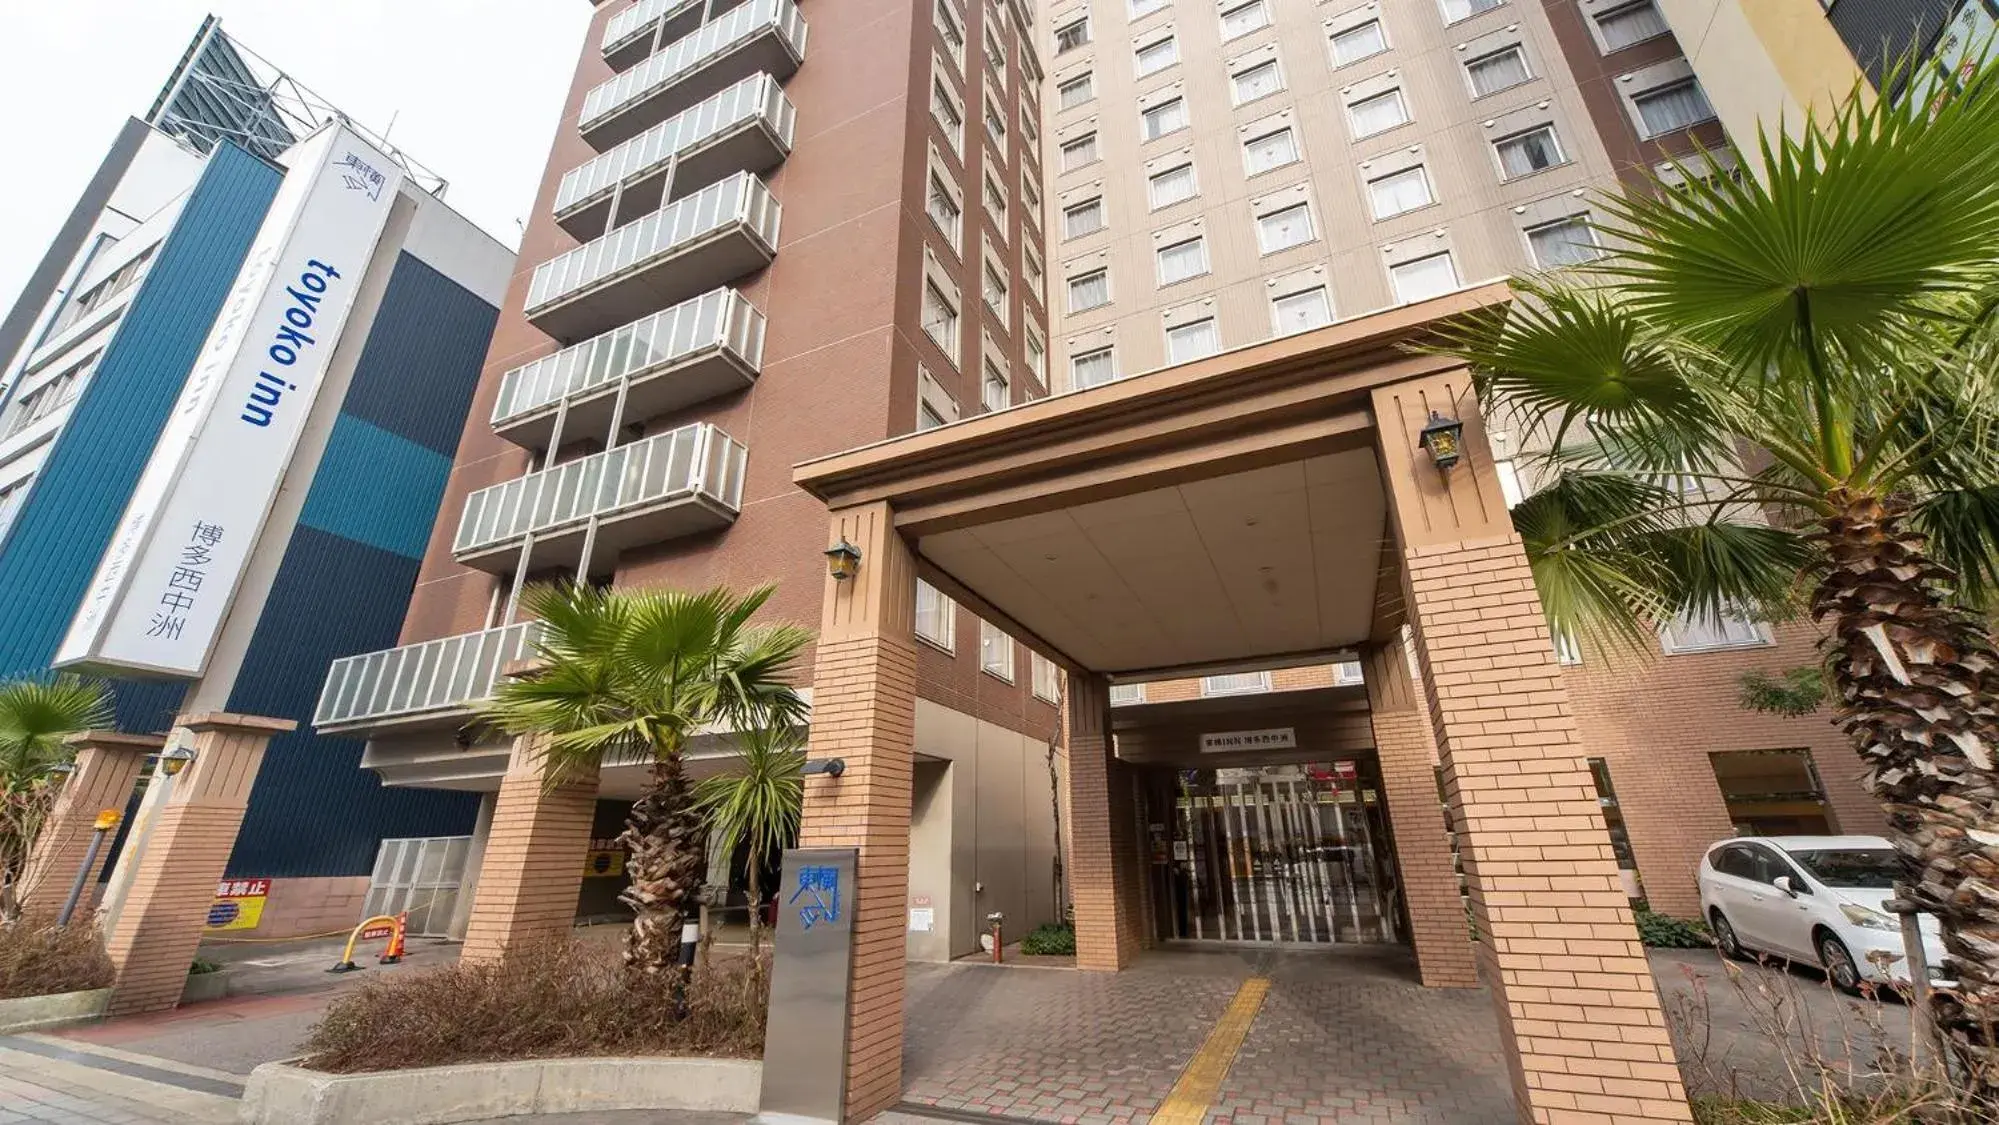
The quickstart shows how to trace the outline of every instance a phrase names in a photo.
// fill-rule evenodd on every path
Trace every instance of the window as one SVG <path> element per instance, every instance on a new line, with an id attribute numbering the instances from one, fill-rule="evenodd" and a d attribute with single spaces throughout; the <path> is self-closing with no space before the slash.
<path id="1" fill-rule="evenodd" d="M 1544 125 L 1495 142 L 1495 147 L 1502 169 L 1502 179 L 1511 180 L 1563 163 L 1564 159 L 1552 126 Z"/>
<path id="2" fill-rule="evenodd" d="M 1714 113 L 1694 79 L 1689 79 L 1635 95 L 1632 100 L 1648 138 L 1696 124 L 1714 118 Z"/>
<path id="3" fill-rule="evenodd" d="M 1156 253 L 1157 280 L 1159 285 L 1165 286 L 1207 273 L 1209 268 L 1204 239 L 1197 236 L 1192 238 L 1159 248 Z"/>
<path id="4" fill-rule="evenodd" d="M 960 19 L 952 8 L 948 0 L 936 0 L 934 7 L 934 21 L 940 35 L 954 59 L 962 61 L 965 39 Z"/>
<path id="5" fill-rule="evenodd" d="M 1075 238 L 1095 232 L 1104 228 L 1104 211 L 1101 197 L 1095 197 L 1065 208 L 1063 212 L 1064 221 L 1063 226 L 1065 238 Z"/>
<path id="6" fill-rule="evenodd" d="M 1032 690 L 1035 697 L 1045 702 L 1056 703 L 1060 700 L 1061 676 L 1059 668 L 1051 661 L 1035 653 L 1031 653 Z"/>
<path id="7" fill-rule="evenodd" d="M 956 102 L 955 97 L 941 79 L 933 79 L 932 116 L 940 126 L 954 151 L 962 151 L 963 137 L 963 115 Z"/>
<path id="8" fill-rule="evenodd" d="M 1333 318 L 1327 290 L 1323 285 L 1272 298 L 1272 308 L 1275 333 L 1280 336 L 1306 331 L 1330 324 Z"/>
<path id="9" fill-rule="evenodd" d="M 1453 23 L 1494 9 L 1500 6 L 1505 0 L 1443 0 L 1443 8 L 1446 20 Z"/>
<path id="10" fill-rule="evenodd" d="M 1431 204 L 1434 199 L 1424 166 L 1419 165 L 1367 181 L 1368 193 L 1374 216 L 1377 220 L 1386 219 Z"/>
<path id="11" fill-rule="evenodd" d="M 930 188 L 927 211 L 933 221 L 947 237 L 955 249 L 960 243 L 962 209 L 947 185 L 934 171 L 930 178 Z"/>
<path id="12" fill-rule="evenodd" d="M 1007 322 L 1008 312 L 1008 285 L 1004 272 L 988 259 L 983 265 L 982 297 L 987 309 L 1003 325 Z"/>
<path id="13" fill-rule="evenodd" d="M 1299 156 L 1294 136 L 1289 126 L 1244 142 L 1246 174 L 1255 175 L 1298 161 Z"/>
<path id="14" fill-rule="evenodd" d="M 1572 216 L 1526 229 L 1526 233 L 1531 255 L 1536 265 L 1543 268 L 1553 268 L 1592 261 L 1602 254 L 1587 219 L 1581 216 Z"/>
<path id="15" fill-rule="evenodd" d="M 1068 172 L 1095 162 L 1099 159 L 1096 133 L 1092 132 L 1063 143 L 1061 147 L 1061 171 Z"/>
<path id="16" fill-rule="evenodd" d="M 1110 300 L 1108 273 L 1106 269 L 1100 268 L 1068 279 L 1068 312 L 1075 313 L 1108 304 Z"/>
<path id="17" fill-rule="evenodd" d="M 1482 97 L 1526 82 L 1531 78 L 1521 46 L 1514 45 L 1468 61 L 1465 66 L 1474 97 Z"/>
<path id="18" fill-rule="evenodd" d="M 1167 329 L 1167 362 L 1176 364 L 1188 362 L 1212 355 L 1220 350 L 1218 330 L 1214 318 L 1207 318 Z"/>
<path id="19" fill-rule="evenodd" d="M 1336 66 L 1343 66 L 1382 53 L 1388 49 L 1382 25 L 1377 19 L 1335 34 L 1331 38 L 1333 60 Z"/>
<path id="20" fill-rule="evenodd" d="M 1024 216 L 1032 220 L 1038 228 L 1040 221 L 1041 198 L 1031 169 L 1023 169 L 1020 191 L 1024 206 Z"/>
<path id="21" fill-rule="evenodd" d="M 947 419 L 930 401 L 920 399 L 916 431 L 921 432 L 947 425 Z"/>
<path id="22" fill-rule="evenodd" d="M 1144 703 L 1146 697 L 1144 683 L 1112 685 L 1109 691 L 1109 701 L 1112 706 L 1118 706 Z"/>
<path id="23" fill-rule="evenodd" d="M 981 621 L 980 640 L 980 669 L 1010 683 L 1014 680 L 1014 645 L 1010 637 L 989 623 Z"/>
<path id="24" fill-rule="evenodd" d="M 1010 384 L 1005 371 L 989 356 L 984 363 L 984 377 L 982 387 L 982 403 L 986 410 L 993 411 L 1003 410 L 1011 404 Z"/>
<path id="25" fill-rule="evenodd" d="M 1407 303 L 1425 299 L 1453 291 L 1459 284 L 1451 256 L 1447 251 L 1392 266 L 1390 270 L 1392 287 L 1398 302 Z"/>
<path id="26" fill-rule="evenodd" d="M 1085 14 L 1055 29 L 1055 51 L 1057 55 L 1088 44 L 1091 40 L 1089 17 Z"/>
<path id="27" fill-rule="evenodd" d="M 1063 110 L 1073 109 L 1094 99 L 1093 72 L 1086 72 L 1061 82 L 1058 88 L 1058 109 Z"/>
<path id="28" fill-rule="evenodd" d="M 1622 5 L 1594 16 L 1606 54 L 1664 34 L 1670 28 L 1652 0 L 1637 0 L 1638 2 Z"/>
<path id="29" fill-rule="evenodd" d="M 1335 663 L 1332 667 L 1334 684 L 1338 686 L 1349 686 L 1363 684 L 1365 680 L 1364 671 L 1360 660 L 1346 660 Z"/>
<path id="30" fill-rule="evenodd" d="M 1149 141 L 1187 127 L 1189 123 L 1184 98 L 1176 97 L 1146 110 L 1142 114 L 1144 137 Z"/>
<path id="31" fill-rule="evenodd" d="M 1003 154 L 1005 150 L 1007 128 L 1004 115 L 988 96 L 984 101 L 984 125 L 987 136 Z"/>
<path id="32" fill-rule="evenodd" d="M 1204 696 L 1212 696 L 1266 692 L 1271 690 L 1270 674 L 1266 672 L 1249 673 L 1204 677 L 1201 682 L 1201 691 Z"/>
<path id="33" fill-rule="evenodd" d="M 1166 207 L 1193 197 L 1198 191 L 1194 166 L 1189 162 L 1152 175 L 1148 182 L 1150 205 L 1155 209 Z"/>
<path id="34" fill-rule="evenodd" d="M 0 488 L 0 540 L 4 538 L 11 524 L 23 507 L 34 478 L 30 477 Z"/>
<path id="35" fill-rule="evenodd" d="M 1300 203 L 1258 217 L 1258 240 L 1263 253 L 1273 253 L 1314 241 L 1315 234 L 1308 204 Z"/>
<path id="36" fill-rule="evenodd" d="M 1136 54 L 1137 75 L 1142 78 L 1173 65 L 1179 61 L 1176 38 L 1170 35 L 1164 38 L 1138 48 Z"/>
<path id="37" fill-rule="evenodd" d="M 1761 624 L 1738 613 L 1726 611 L 1717 617 L 1682 613 L 1661 632 L 1662 649 L 1668 654 L 1674 654 L 1766 645 L 1772 640 Z"/>
<path id="38" fill-rule="evenodd" d="M 956 604 L 928 583 L 920 579 L 917 583 L 915 631 L 918 637 L 948 651 L 953 651 L 955 642 Z"/>
<path id="39" fill-rule="evenodd" d="M 1370 136 L 1410 121 L 1402 93 L 1399 88 L 1352 103 L 1346 108 L 1356 139 Z"/>
<path id="40" fill-rule="evenodd" d="M 1276 59 L 1258 65 L 1232 75 L 1235 102 L 1240 104 L 1277 93 L 1284 88 Z"/>
<path id="41" fill-rule="evenodd" d="M 1006 53 L 1002 30 L 1004 24 L 997 11 L 988 4 L 982 32 L 982 43 L 987 62 L 1002 85 L 1006 68 Z"/>
<path id="42" fill-rule="evenodd" d="M 1117 378 L 1113 348 L 1105 347 L 1071 356 L 1071 384 L 1074 389 L 1083 389 L 1107 383 Z"/>
<path id="43" fill-rule="evenodd" d="M 1612 784 L 1606 759 L 1592 758 L 1587 760 L 1595 783 L 1599 803 L 1619 868 L 1623 871 L 1636 871 L 1636 863 L 1614 788 Z"/>
<path id="44" fill-rule="evenodd" d="M 988 170 L 982 178 L 984 206 L 1002 232 L 1006 229 L 1007 202 L 1004 188 Z"/>
<path id="45" fill-rule="evenodd" d="M 10 437 L 51 416 L 76 398 L 84 381 L 101 353 L 92 352 L 31 391 L 21 395 L 14 407 L 14 415 L 3 436 Z"/>
<path id="46" fill-rule="evenodd" d="M 1135 21 L 1155 12 L 1162 10 L 1170 5 L 1171 0 L 1130 0 L 1129 6 L 1130 18 Z"/>
<path id="47" fill-rule="evenodd" d="M 1551 635 L 1551 641 L 1559 664 L 1566 666 L 1580 666 L 1583 662 L 1581 648 L 1574 635 L 1567 632 L 1558 632 Z M 1514 489 L 1518 488 L 1517 473 L 1514 473 Z M 1520 500 L 1509 500 L 1509 507 L 1516 505 Z M 1502 484 L 1504 492 L 1505 478 L 1502 476 Z M 1506 464 L 1511 468 L 1512 464 L 1509 460 Z"/>
<path id="48" fill-rule="evenodd" d="M 97 310 L 104 307 L 138 281 L 143 275 L 159 244 L 155 243 L 137 254 L 132 260 L 121 266 L 104 279 L 67 303 L 49 330 L 50 337 L 58 334 Z"/>
<path id="49" fill-rule="evenodd" d="M 1041 260 L 1031 245 L 1025 245 L 1023 249 L 1023 272 L 1028 293 L 1036 297 L 1037 301 L 1041 300 L 1045 277 Z"/>
<path id="50" fill-rule="evenodd" d="M 925 330 L 945 353 L 955 359 L 958 345 L 959 311 L 955 303 L 936 282 L 926 279 L 922 312 Z"/>
<path id="51" fill-rule="evenodd" d="M 1738 833 L 1749 835 L 1824 835 L 1833 831 L 1822 783 L 1809 753 L 1802 750 L 1778 750 L 1710 752 L 1710 762 L 1730 818 Z M 1735 845 L 1749 850 L 1754 845 Z"/>
<path id="52" fill-rule="evenodd" d="M 1047 385 L 1047 358 L 1045 345 L 1030 325 L 1025 334 L 1025 351 L 1028 368 L 1036 383 L 1043 387 Z"/>
<path id="53" fill-rule="evenodd" d="M 1270 18 L 1264 0 L 1251 0 L 1251 2 L 1224 10 L 1221 16 L 1223 39 L 1233 39 L 1270 25 Z"/>

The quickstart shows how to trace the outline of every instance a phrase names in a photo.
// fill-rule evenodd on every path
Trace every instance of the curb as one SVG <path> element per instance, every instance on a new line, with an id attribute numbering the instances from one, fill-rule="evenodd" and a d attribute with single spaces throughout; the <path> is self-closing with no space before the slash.
<path id="1" fill-rule="evenodd" d="M 238 1119 L 249 1125 L 341 1125 L 361 1121 L 394 1121 L 402 1125 L 436 1125 L 526 1114 L 629 1110 L 684 1110 L 748 1113 L 756 1112 L 763 1064 L 756 1060 L 693 1058 L 604 1057 L 555 1059 L 458 1065 L 340 1075 L 308 1070 L 288 1062 L 265 1063 L 252 1070 Z"/>
<path id="2" fill-rule="evenodd" d="M 96 1021 L 102 1018 L 110 1002 L 112 989 L 106 988 L 0 1000 L 0 1034 L 59 1027 Z"/>

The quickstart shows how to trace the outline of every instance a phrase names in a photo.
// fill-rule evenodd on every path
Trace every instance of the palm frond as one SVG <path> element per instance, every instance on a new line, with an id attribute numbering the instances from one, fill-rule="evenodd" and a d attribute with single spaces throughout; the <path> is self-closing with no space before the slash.
<path id="1" fill-rule="evenodd" d="M 697 782 L 694 805 L 722 840 L 747 843 L 758 858 L 783 849 L 795 838 L 802 812 L 805 741 L 803 728 L 787 724 L 747 729 L 731 737 L 737 756 L 723 772 Z"/>
<path id="2" fill-rule="evenodd" d="M 111 692 L 102 684 L 66 674 L 41 678 L 17 680 L 0 686 L 0 785 L 23 783 L 45 777 L 51 768 L 72 757 L 63 740 L 70 734 L 111 725 L 113 717 Z"/>

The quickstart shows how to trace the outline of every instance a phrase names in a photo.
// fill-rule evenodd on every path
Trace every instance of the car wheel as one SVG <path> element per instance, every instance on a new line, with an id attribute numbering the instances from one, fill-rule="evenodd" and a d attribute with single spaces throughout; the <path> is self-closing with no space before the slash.
<path id="1" fill-rule="evenodd" d="M 1862 980 L 1859 968 L 1847 948 L 1839 938 L 1830 933 L 1822 932 L 1818 937 L 1817 946 L 1820 962 L 1834 986 L 1849 995 L 1859 995 L 1862 990 Z"/>
<path id="2" fill-rule="evenodd" d="M 1740 943 L 1732 926 L 1720 910 L 1716 909 L 1711 912 L 1711 927 L 1717 947 L 1724 956 L 1734 960 L 1749 960 L 1749 954 Z"/>

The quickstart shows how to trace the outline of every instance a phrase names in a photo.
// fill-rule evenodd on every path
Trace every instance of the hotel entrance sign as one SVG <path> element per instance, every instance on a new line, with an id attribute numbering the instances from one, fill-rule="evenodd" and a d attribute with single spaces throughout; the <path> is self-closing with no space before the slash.
<path id="1" fill-rule="evenodd" d="M 853 848 L 787 849 L 777 898 L 778 916 L 758 1122 L 839 1122 L 843 1115 L 847 1061 L 847 1025 L 850 1003 L 854 912 L 859 897 L 855 879 L 857 850 Z"/>
<path id="2" fill-rule="evenodd" d="M 1204 753 L 1215 753 L 1296 748 L 1297 744 L 1294 727 L 1256 730 L 1204 733 L 1200 737 L 1200 751 Z"/>

